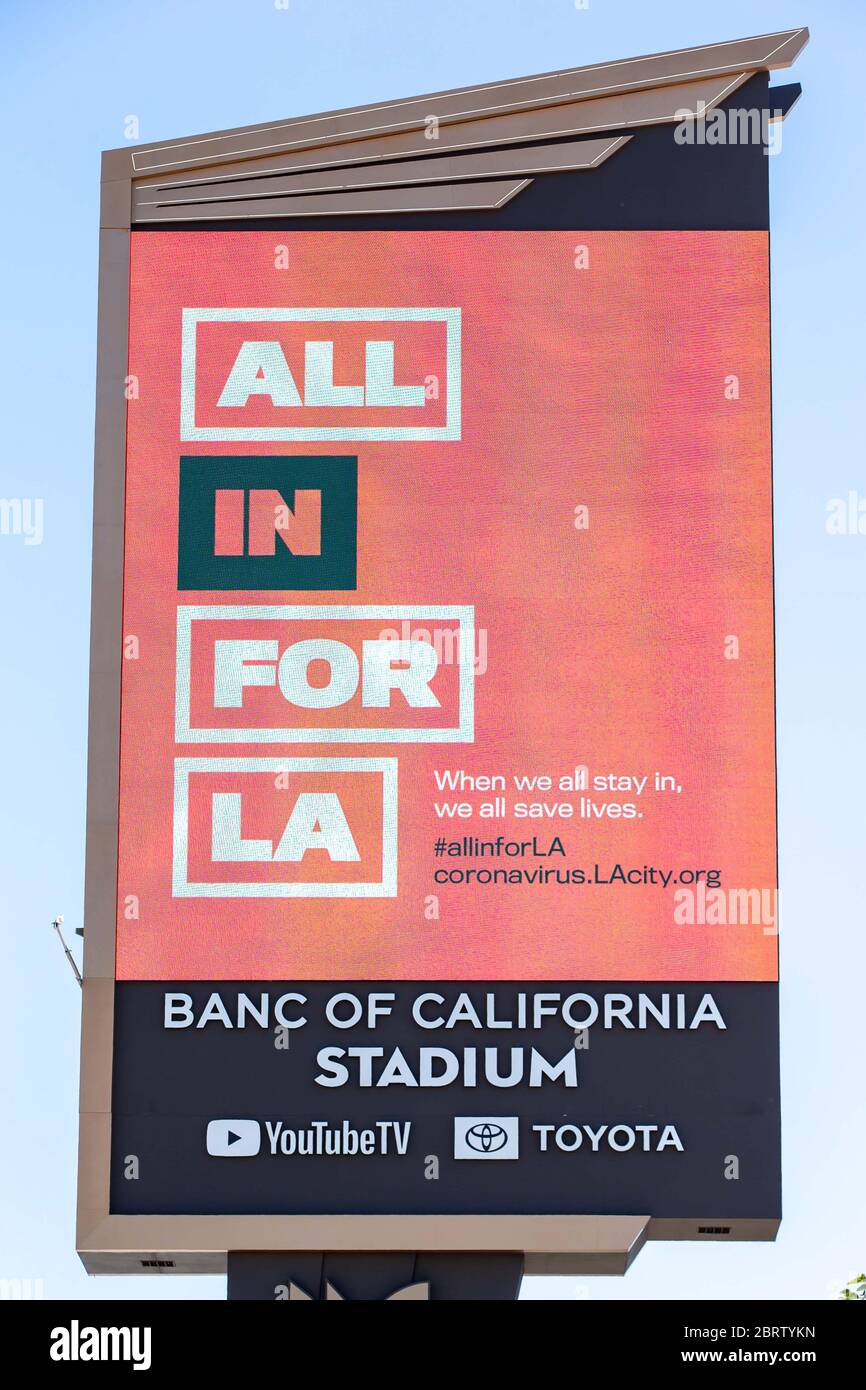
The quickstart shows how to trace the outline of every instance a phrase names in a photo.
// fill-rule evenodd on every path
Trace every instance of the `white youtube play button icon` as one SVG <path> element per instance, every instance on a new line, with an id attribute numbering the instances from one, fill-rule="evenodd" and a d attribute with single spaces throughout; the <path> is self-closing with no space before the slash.
<path id="1" fill-rule="evenodd" d="M 208 1122 L 206 1139 L 207 1153 L 212 1156 L 225 1157 L 244 1157 L 258 1155 L 261 1146 L 260 1126 L 258 1121 L 245 1119 L 219 1119 Z"/>

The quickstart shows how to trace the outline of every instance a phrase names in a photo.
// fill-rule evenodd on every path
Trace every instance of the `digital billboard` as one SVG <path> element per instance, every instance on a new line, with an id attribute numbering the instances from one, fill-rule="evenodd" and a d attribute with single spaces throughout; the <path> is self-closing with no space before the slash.
<path id="1" fill-rule="evenodd" d="M 615 172 L 544 179 L 525 211 L 481 213 L 490 183 L 402 220 L 397 197 L 324 220 L 320 201 L 288 188 L 280 216 L 206 225 L 195 173 L 160 184 L 186 146 L 145 149 L 122 246 L 123 444 L 106 528 L 117 584 L 98 587 L 118 634 L 116 680 L 98 671 L 91 744 L 113 718 L 117 749 L 90 776 L 111 815 L 91 816 L 90 898 L 101 924 L 85 992 L 83 1147 L 103 1186 L 81 1179 L 87 1268 L 223 1269 L 230 1250 L 526 1251 L 539 1271 L 655 1238 L 772 1238 L 780 1219 L 776 829 L 769 270 L 764 149 L 723 153 L 744 179 L 730 212 L 704 149 L 690 169 L 706 197 L 630 194 L 638 174 L 681 168 L 670 127 L 597 145 Z M 232 195 L 238 132 L 220 136 L 217 204 Z M 191 200 L 175 224 L 159 200 Z M 743 89 L 767 105 L 765 72 Z M 596 179 L 581 221 L 578 180 Z M 281 190 L 264 167 L 270 203 Z"/>
<path id="2" fill-rule="evenodd" d="M 138 646 L 123 668 L 117 952 L 118 980 L 470 980 L 773 981 L 777 942 L 762 922 L 728 924 L 722 898 L 732 890 L 775 887 L 767 241 L 762 233 L 597 233 L 584 242 L 575 233 L 295 233 L 285 269 L 272 232 L 133 233 L 129 364 L 141 387 L 128 412 L 123 630 Z M 331 550 L 331 568 L 305 587 L 299 579 Z"/>
<path id="3" fill-rule="evenodd" d="M 707 1170 L 705 1119 L 642 1088 L 610 1105 L 592 1094 L 595 1054 L 613 1046 L 639 1075 L 649 1046 L 724 1062 L 731 1027 L 761 1029 L 760 985 L 776 979 L 767 237 L 761 233 L 557 232 L 296 232 L 286 266 L 272 232 L 133 233 L 129 368 L 141 386 L 128 411 L 123 630 L 135 654 L 123 663 L 117 942 L 120 1007 L 154 1035 L 188 1113 L 155 1114 L 139 1093 L 115 1140 L 137 1152 L 162 1122 L 183 1167 L 115 1187 L 125 1210 L 245 1209 L 270 1181 L 279 1210 L 314 1204 L 324 1175 L 285 1173 L 264 1126 L 339 1137 L 344 1119 L 407 1136 L 405 1154 L 392 1141 L 364 1182 L 363 1199 L 450 1210 L 466 1185 L 457 1159 L 519 1158 L 519 1147 L 475 1151 L 461 1134 L 528 1109 L 521 1145 L 544 1182 L 543 1198 L 504 1163 L 473 1175 L 492 1205 L 593 1199 L 613 1151 L 641 1210 L 691 1181 L 712 1211 L 725 1202 L 724 1154 Z M 234 1132 L 251 1119 L 262 1133 L 254 1164 L 215 1165 L 195 1103 L 215 1053 L 244 1031 L 273 1052 L 283 1026 L 288 1056 L 275 1055 L 271 1117 L 232 1095 Z M 424 1180 L 426 1156 L 439 1159 L 439 1179 Z M 765 1193 L 760 1173 L 736 1191 Z"/>

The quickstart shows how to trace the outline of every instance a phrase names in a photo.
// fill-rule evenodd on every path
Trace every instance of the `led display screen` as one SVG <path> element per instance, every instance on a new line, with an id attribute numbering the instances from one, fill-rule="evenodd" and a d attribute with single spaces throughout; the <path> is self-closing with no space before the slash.
<path id="1" fill-rule="evenodd" d="M 118 980 L 225 979 L 768 981 L 776 977 L 773 707 L 773 647 L 767 242 L 764 232 L 295 232 L 288 241 L 258 232 L 133 233 L 126 503 L 117 962 Z"/>

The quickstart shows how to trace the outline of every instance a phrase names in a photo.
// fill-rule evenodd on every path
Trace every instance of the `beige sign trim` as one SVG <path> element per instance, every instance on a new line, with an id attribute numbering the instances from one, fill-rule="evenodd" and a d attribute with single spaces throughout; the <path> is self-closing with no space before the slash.
<path id="1" fill-rule="evenodd" d="M 309 194 L 261 196 L 252 199 L 211 201 L 145 209 L 137 202 L 137 223 L 158 222 L 201 222 L 210 220 L 245 219 L 275 216 L 287 219 L 305 217 L 457 211 L 494 211 L 503 206 L 529 185 L 531 179 L 515 179 L 481 182 L 443 183 L 418 186 L 379 188 Z M 270 192 L 266 186 L 260 191 L 266 195 Z"/>
<path id="2" fill-rule="evenodd" d="M 286 175 L 177 184 L 146 184 L 136 188 L 134 196 L 135 221 L 140 222 L 150 217 L 164 220 L 183 208 L 203 209 L 210 204 L 257 202 L 266 196 L 270 200 L 297 196 L 303 193 L 345 193 L 410 185 L 453 184 L 460 181 L 499 176 L 513 177 L 544 173 L 595 169 L 631 139 L 630 135 L 595 139 L 514 149 L 491 149 L 475 153 L 442 155 L 423 160 L 389 161 L 334 170 L 305 171 Z"/>
<path id="3" fill-rule="evenodd" d="M 485 120 L 456 123 L 441 127 L 435 144 L 427 140 L 423 130 L 414 130 L 385 138 L 315 148 L 283 157 L 278 170 L 271 162 L 265 170 L 253 161 L 240 170 L 236 164 L 225 167 L 233 173 L 230 181 L 221 165 L 219 175 L 200 176 L 194 181 L 181 177 L 156 183 L 158 209 L 151 208 L 154 182 L 139 185 L 134 202 L 134 222 L 178 220 L 179 214 L 164 204 L 178 197 L 177 189 L 189 190 L 214 183 L 223 201 L 222 217 L 234 217 L 233 182 L 251 191 L 251 180 L 261 184 L 261 198 L 274 199 L 270 187 L 277 172 L 289 175 L 311 171 L 384 163 L 403 166 L 388 182 L 404 184 L 420 184 L 433 157 L 475 152 L 483 175 L 496 173 L 496 147 L 606 132 L 607 158 L 616 153 L 625 142 L 611 143 L 617 131 L 635 130 L 647 125 L 671 124 L 701 110 L 708 113 L 740 87 L 751 74 L 743 71 L 721 78 L 541 109 L 499 115 Z M 265 211 L 255 211 L 238 201 L 238 215 L 299 215 L 271 204 Z M 466 205 L 458 202 L 438 208 L 442 211 Z M 484 185 L 466 184 L 465 188 L 481 189 Z M 531 158 L 532 148 L 523 157 Z"/>
<path id="4" fill-rule="evenodd" d="M 480 119 L 569 102 L 612 97 L 743 71 L 769 70 L 790 65 L 808 40 L 808 29 L 799 28 L 760 36 L 447 91 L 288 120 L 142 146 L 135 150 L 106 151 L 104 177 L 134 176 L 221 162 L 226 159 L 259 157 L 286 150 L 379 137 L 386 134 L 421 128 L 433 117 L 441 124 Z"/>

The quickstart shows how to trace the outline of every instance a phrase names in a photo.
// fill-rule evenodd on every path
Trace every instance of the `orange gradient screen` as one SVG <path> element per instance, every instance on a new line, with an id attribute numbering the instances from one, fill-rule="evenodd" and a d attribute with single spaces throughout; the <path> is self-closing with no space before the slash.
<path id="1" fill-rule="evenodd" d="M 255 232 L 133 233 L 126 496 L 117 947 L 118 979 L 767 980 L 776 979 L 773 641 L 767 236 L 758 232 Z"/>

